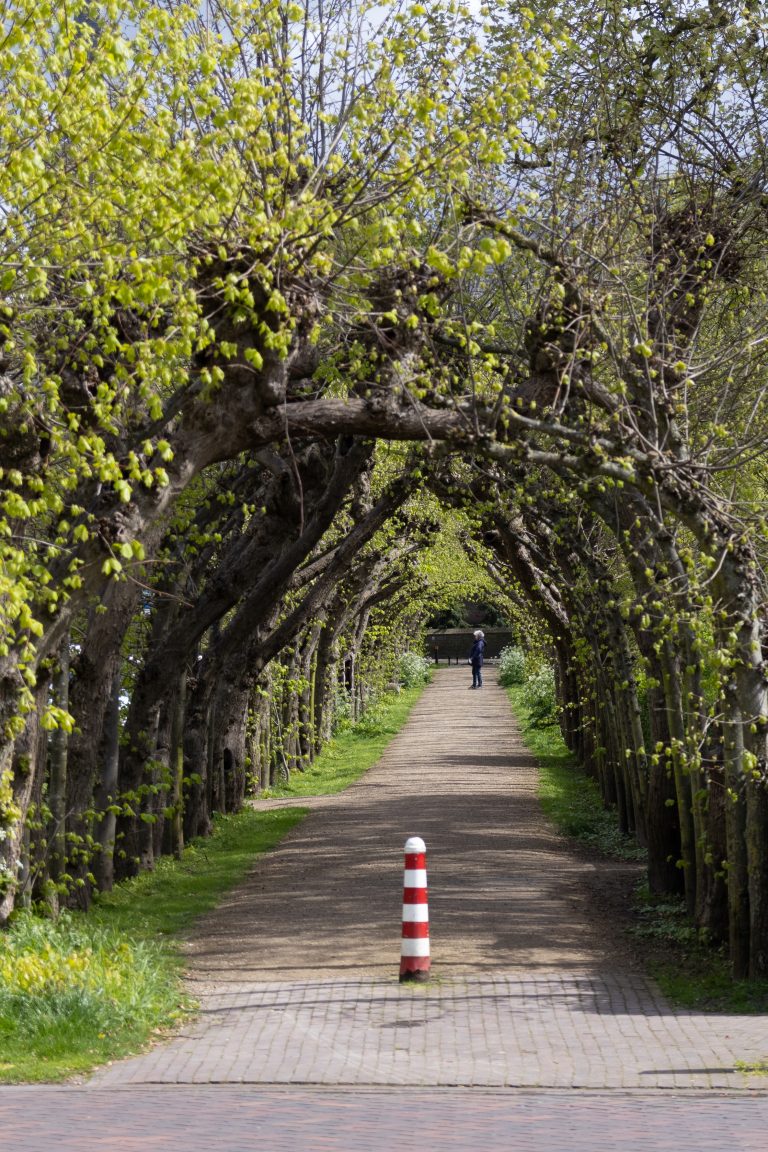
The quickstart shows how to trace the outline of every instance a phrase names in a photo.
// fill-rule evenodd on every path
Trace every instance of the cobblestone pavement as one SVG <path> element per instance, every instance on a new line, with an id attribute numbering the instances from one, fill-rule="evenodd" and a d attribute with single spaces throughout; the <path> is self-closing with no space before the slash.
<path id="1" fill-rule="evenodd" d="M 125 1089 L 61 1088 L 0 1088 L 0 1127 L 4 1148 L 23 1152 L 157 1152 L 254 1152 L 390 1152 L 401 1147 L 437 1152 L 635 1152 L 765 1152 L 768 1127 L 768 1097 L 745 1100 L 719 1096 L 570 1092 L 407 1091 L 402 1089 L 354 1090 L 261 1089 L 227 1086 Z"/>

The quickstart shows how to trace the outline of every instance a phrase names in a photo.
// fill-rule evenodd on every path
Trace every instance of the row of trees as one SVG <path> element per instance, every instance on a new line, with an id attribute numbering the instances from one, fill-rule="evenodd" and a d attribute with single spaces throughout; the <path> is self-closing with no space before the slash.
<path id="1" fill-rule="evenodd" d="M 9 8 L 1 84 L 6 108 L 3 258 L 2 644 L 0 648 L 0 819 L 3 849 L 1 918 L 11 913 L 19 891 L 65 889 L 86 906 L 94 884 L 106 887 L 209 828 L 211 809 L 226 810 L 242 802 L 247 762 L 265 784 L 276 769 L 304 765 L 331 731 L 335 686 L 341 681 L 354 711 L 370 685 L 386 679 L 407 607 L 404 590 L 419 579 L 408 559 L 437 526 L 427 513 L 405 506 L 421 479 L 412 456 L 374 452 L 374 436 L 386 428 L 397 441 L 450 432 L 471 428 L 471 406 L 459 396 L 459 412 L 431 411 L 419 401 L 430 326 L 451 289 L 418 251 L 428 218 L 475 164 L 495 164 L 504 141 L 519 140 L 515 119 L 541 66 L 535 51 L 521 55 L 516 92 L 496 85 L 506 116 L 489 121 L 481 101 L 461 90 L 479 81 L 483 32 L 462 8 L 229 4 L 128 4 Z M 365 638 L 392 602 L 375 675 L 355 674 Z"/>
<path id="2" fill-rule="evenodd" d="M 265 784 L 278 747 L 290 766 L 304 763 L 327 735 L 339 654 L 396 649 L 418 615 L 446 516 L 463 518 L 465 554 L 505 601 L 534 611 L 556 657 L 565 736 L 648 850 L 654 891 L 684 890 L 699 925 L 728 942 L 736 976 L 768 970 L 764 501 L 766 294 L 766 28 L 757 5 L 555 5 L 544 21 L 516 2 L 485 4 L 477 16 L 459 4 L 370 5 L 209 3 L 203 19 L 192 5 L 132 1 L 120 7 L 86 4 L 8 9 L 0 86 L 4 108 L 2 190 L 2 554 L 0 688 L 3 916 L 13 908 L 26 841 L 43 838 L 52 879 L 67 875 L 82 898 L 207 828 L 212 806 L 229 809 L 242 799 L 247 755 Z"/>

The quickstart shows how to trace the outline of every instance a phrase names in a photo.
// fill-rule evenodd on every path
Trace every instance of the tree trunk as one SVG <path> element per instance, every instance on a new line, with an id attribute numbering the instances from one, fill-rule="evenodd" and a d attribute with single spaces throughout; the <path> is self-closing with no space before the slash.
<path id="1" fill-rule="evenodd" d="M 184 848 L 183 821 L 183 775 L 184 771 L 183 738 L 186 698 L 187 672 L 185 667 L 179 675 L 176 690 L 172 703 L 172 717 L 170 735 L 169 766 L 171 784 L 168 797 L 168 813 L 165 821 L 163 851 L 166 855 L 173 855 L 176 859 L 180 859 Z"/>
<path id="2" fill-rule="evenodd" d="M 118 781 L 120 722 L 120 696 L 122 684 L 121 670 L 119 666 L 113 677 L 108 707 L 104 718 L 102 752 L 102 768 L 96 794 L 95 805 L 97 810 L 95 833 L 100 849 L 94 861 L 94 872 L 99 890 L 111 892 L 114 881 L 114 860 L 118 794 Z"/>
<path id="3" fill-rule="evenodd" d="M 724 608 L 717 627 L 720 648 L 731 653 L 732 669 L 723 692 L 724 768 L 727 800 L 726 819 L 728 858 L 729 935 L 733 977 L 737 978 L 768 976 L 768 807 L 765 792 L 767 782 L 766 731 L 768 724 L 768 695 L 762 655 L 762 591 L 755 578 L 755 561 L 747 549 L 736 548 L 732 553 L 726 549 L 716 584 Z"/>
<path id="4" fill-rule="evenodd" d="M 648 703 L 651 746 L 654 750 L 651 757 L 648 793 L 648 886 L 653 895 L 681 895 L 684 891 L 684 878 L 678 864 L 681 852 L 677 799 L 674 780 L 662 752 L 655 749 L 667 747 L 670 739 L 666 706 L 659 688 L 648 688 Z"/>
<path id="5" fill-rule="evenodd" d="M 48 677 L 42 677 L 34 689 L 34 706 L 28 717 L 23 731 L 17 738 L 13 747 L 12 763 L 10 767 L 11 793 L 10 800 L 15 810 L 24 815 L 6 827 L 6 837 L 0 844 L 0 926 L 4 926 L 13 910 L 21 876 L 26 817 L 38 784 L 38 776 L 45 772 L 45 742 L 40 724 L 40 719 L 46 702 L 48 691 Z"/>
<path id="6" fill-rule="evenodd" d="M 221 702 L 217 710 L 219 719 L 216 741 L 218 756 L 222 768 L 224 795 L 224 811 L 229 812 L 236 812 L 241 809 L 245 794 L 246 772 L 246 745 L 247 709 L 249 694 L 249 686 L 240 686 L 239 690 L 232 689 L 227 694 L 226 706 Z"/>
<path id="7" fill-rule="evenodd" d="M 54 885 L 58 885 L 66 868 L 67 847 L 66 838 L 68 735 L 65 729 L 60 727 L 52 731 L 50 739 L 49 804 L 51 815 L 48 839 L 48 870 L 50 878 Z M 58 664 L 53 683 L 54 704 L 65 711 L 69 709 L 70 640 L 68 632 L 60 647 Z"/>
<path id="8" fill-rule="evenodd" d="M 210 834 L 211 826 L 210 810 L 208 806 L 208 778 L 210 723 L 212 716 L 212 701 L 213 685 L 205 678 L 199 681 L 191 695 L 186 716 L 183 742 L 185 795 L 183 829 L 185 841 Z"/>
<path id="9" fill-rule="evenodd" d="M 669 758 L 675 787 L 680 831 L 681 865 L 683 870 L 685 899 L 689 915 L 694 916 L 696 908 L 695 836 L 691 782 L 687 764 L 688 735 L 683 709 L 681 672 L 677 653 L 671 651 L 671 646 L 665 642 L 661 650 L 661 665 L 670 737 L 669 746 Z"/>
<path id="10" fill-rule="evenodd" d="M 161 710 L 161 702 L 155 702 L 146 710 L 142 709 L 138 693 L 134 692 L 123 745 L 120 756 L 118 789 L 121 807 L 117 820 L 114 878 L 120 880 L 137 875 L 141 868 L 142 852 L 146 852 L 146 838 L 140 830 L 141 816 L 147 812 L 147 798 L 152 789 L 154 777 L 153 761 L 156 754 Z"/>
<path id="11" fill-rule="evenodd" d="M 161 850 L 165 800 L 169 781 L 170 767 L 170 731 L 172 723 L 172 714 L 165 699 L 158 708 L 153 752 L 145 767 L 145 776 L 140 799 L 140 815 L 138 825 L 139 871 L 150 871 L 154 869 L 156 857 Z"/>
<path id="12" fill-rule="evenodd" d="M 727 943 L 729 934 L 727 877 L 724 870 L 727 862 L 726 807 L 729 802 L 726 797 L 721 749 L 718 748 L 716 760 L 714 748 L 711 753 L 711 759 L 703 761 L 707 776 L 706 836 L 707 867 L 705 888 L 702 897 L 697 924 L 706 931 L 710 939 L 717 943 Z"/>

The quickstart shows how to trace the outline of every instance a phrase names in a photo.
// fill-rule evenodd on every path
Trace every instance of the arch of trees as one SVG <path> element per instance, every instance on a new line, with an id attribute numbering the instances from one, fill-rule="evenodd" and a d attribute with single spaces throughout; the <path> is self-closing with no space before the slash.
<path id="1" fill-rule="evenodd" d="M 558 4 L 542 19 L 520 3 L 377 4 L 209 2 L 204 10 L 172 0 L 50 4 L 15 0 L 2 17 L 0 208 L 0 919 L 31 886 L 80 902 L 208 829 L 211 812 L 240 805 L 249 775 L 264 786 L 278 769 L 301 769 L 330 735 L 342 660 L 356 708 L 387 678 L 456 547 L 503 599 L 534 616 L 553 654 L 565 739 L 648 851 L 652 890 L 683 892 L 698 926 L 727 943 L 736 977 L 768 972 L 768 847 L 765 524 L 766 257 L 768 236 L 766 23 L 757 4 Z"/>

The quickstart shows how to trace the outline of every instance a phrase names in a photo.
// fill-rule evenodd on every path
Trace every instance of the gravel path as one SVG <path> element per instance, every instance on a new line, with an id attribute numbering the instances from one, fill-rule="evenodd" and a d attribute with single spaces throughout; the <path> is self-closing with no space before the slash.
<path id="1" fill-rule="evenodd" d="M 201 1015 L 182 1035 L 142 1056 L 99 1071 L 91 1084 L 205 1083 L 577 1087 L 765 1089 L 767 1081 L 736 1071 L 736 1061 L 757 1062 L 768 1055 L 765 1019 L 673 1013 L 606 928 L 606 914 L 594 904 L 595 864 L 573 853 L 543 818 L 535 793 L 535 763 L 520 741 L 506 697 L 490 669 L 482 691 L 468 691 L 468 670 L 460 667 L 440 670 L 416 706 L 406 727 L 362 780 L 341 795 L 319 799 L 314 809 L 216 910 L 200 921 L 188 948 L 191 990 L 201 1002 Z M 427 843 L 434 981 L 419 987 L 398 985 L 403 843 L 415 834 Z"/>

